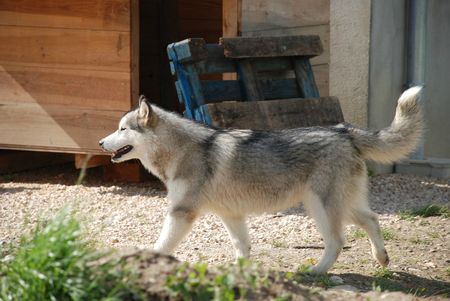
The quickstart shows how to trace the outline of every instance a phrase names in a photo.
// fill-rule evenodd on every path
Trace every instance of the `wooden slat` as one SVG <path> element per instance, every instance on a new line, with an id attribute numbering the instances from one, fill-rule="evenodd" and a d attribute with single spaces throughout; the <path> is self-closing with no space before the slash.
<path id="1" fill-rule="evenodd" d="M 182 41 L 171 44 L 167 47 L 167 50 L 170 58 L 176 58 L 177 61 L 181 63 L 193 62 L 203 60 L 207 58 L 208 54 L 205 41 L 201 38 L 189 38 L 191 39 L 186 39 Z"/>
<path id="2" fill-rule="evenodd" d="M 239 101 L 244 100 L 244 96 L 241 91 L 241 87 L 239 81 L 231 80 L 218 81 L 212 80 L 210 81 L 202 81 L 202 88 L 204 96 L 207 103 L 234 100 Z M 273 99 L 282 99 L 299 97 L 299 91 L 295 79 L 281 79 L 261 80 L 259 85 L 262 90 L 264 99 L 268 100 Z"/>
<path id="3" fill-rule="evenodd" d="M 249 37 L 227 38 L 221 38 L 220 43 L 224 48 L 224 53 L 226 57 L 236 58 L 263 57 L 298 56 L 296 55 L 311 56 L 316 56 L 322 54 L 323 48 L 319 36 L 312 35 L 314 36 L 292 36 L 270 37 Z"/>
<path id="4" fill-rule="evenodd" d="M 330 15 L 330 0 L 283 0 L 281 1 L 267 0 L 242 1 L 242 32 L 281 28 L 289 28 L 303 26 L 311 26 L 329 23 Z"/>
<path id="5" fill-rule="evenodd" d="M 92 29 L 101 30 L 107 30 L 130 31 L 130 20 L 129 16 L 130 10 L 130 0 L 47 0 L 43 1 L 29 0 L 2 0 L 0 3 L 0 25 L 28 26 L 39 27 L 66 28 Z"/>
<path id="6" fill-rule="evenodd" d="M 0 64 L 9 63 L 17 63 L 29 65 L 44 64 L 50 67 L 113 71 L 130 71 L 130 34 L 121 32 L 109 31 L 95 31 L 22 27 L 0 26 Z"/>
<path id="7" fill-rule="evenodd" d="M 131 87 L 130 92 L 131 102 L 132 106 L 136 106 L 138 102 L 140 91 L 140 62 L 139 64 L 140 56 L 140 25 L 139 6 L 140 0 L 129 0 L 131 3 L 130 20 L 131 18 L 131 40 L 129 45 L 130 49 L 131 59 L 130 57 L 131 63 L 130 65 L 131 69 Z"/>
<path id="8" fill-rule="evenodd" d="M 0 104 L 10 103 L 38 103 L 42 105 L 51 104 L 56 104 L 89 108 L 95 109 L 116 110 L 128 110 L 130 106 L 130 78 L 129 73 L 123 72 L 116 72 L 61 69 L 53 68 L 31 67 L 3 64 L 0 68 Z M 4 110 L 0 107 L 0 113 Z"/>
<path id="9" fill-rule="evenodd" d="M 260 37 L 267 36 L 265 37 L 276 36 L 282 36 L 305 35 L 318 35 L 323 45 L 324 50 L 322 54 L 311 59 L 311 64 L 314 65 L 329 63 L 330 59 L 330 27 L 328 23 L 314 26 L 299 27 L 283 28 L 278 28 L 255 31 L 249 31 L 241 33 L 245 37 Z"/>
<path id="10" fill-rule="evenodd" d="M 242 0 L 223 0 L 222 8 L 222 12 L 223 17 L 222 22 L 222 27 L 223 37 L 235 37 L 240 35 L 241 10 L 242 4 Z"/>
<path id="11" fill-rule="evenodd" d="M 305 98 L 312 98 L 319 97 L 319 93 L 316 85 L 314 75 L 309 60 L 305 58 L 294 58 L 293 61 L 296 78 L 300 92 L 300 97 Z"/>
<path id="12" fill-rule="evenodd" d="M 322 126 L 331 125 L 343 122 L 343 118 L 338 99 L 334 97 L 324 97 L 313 99 L 289 99 L 253 102 L 225 102 L 208 104 L 200 108 L 209 113 L 212 126 L 227 128 L 275 129 L 291 128 L 313 126 Z"/>
<path id="13" fill-rule="evenodd" d="M 133 182 L 141 182 L 145 180 L 156 180 L 153 176 L 144 169 L 141 163 L 133 161 L 122 162 L 124 163 L 114 164 L 110 164 L 103 166 L 103 180 L 109 182 L 124 182 L 128 183 Z"/>
<path id="14" fill-rule="evenodd" d="M 71 152 L 78 153 L 87 152 L 95 154 L 103 154 L 98 145 L 98 141 L 116 129 L 119 120 L 124 112 L 122 111 L 114 111 L 83 109 L 72 106 L 58 105 L 41 105 L 37 103 L 16 103 L 14 104 L 1 104 L 0 109 L 0 148 L 11 149 L 34 150 L 41 150 L 61 152 Z"/>
<path id="15" fill-rule="evenodd" d="M 257 71 L 253 69 L 252 62 L 251 58 L 237 61 L 237 68 L 238 80 L 242 82 L 243 89 L 245 94 L 245 101 L 259 101 L 265 99 L 257 76 Z"/>

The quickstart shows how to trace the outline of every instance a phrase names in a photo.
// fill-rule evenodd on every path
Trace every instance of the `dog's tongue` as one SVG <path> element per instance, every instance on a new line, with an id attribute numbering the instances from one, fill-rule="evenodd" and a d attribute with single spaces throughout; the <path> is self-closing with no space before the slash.
<path id="1" fill-rule="evenodd" d="M 132 150 L 133 147 L 131 145 L 127 145 L 123 147 L 116 151 L 111 154 L 112 158 L 113 159 L 117 159 L 124 155 Z"/>

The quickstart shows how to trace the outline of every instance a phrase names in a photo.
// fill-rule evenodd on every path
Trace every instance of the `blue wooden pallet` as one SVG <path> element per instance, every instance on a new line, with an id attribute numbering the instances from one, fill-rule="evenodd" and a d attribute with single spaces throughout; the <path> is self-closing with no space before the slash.
<path id="1" fill-rule="evenodd" d="M 206 44 L 203 39 L 193 38 L 170 44 L 167 48 L 172 74 L 176 75 L 177 79 L 175 83 L 179 99 L 185 106 L 185 116 L 189 118 L 211 125 L 212 121 L 207 108 L 207 104 L 228 101 L 257 101 L 299 98 L 319 98 L 319 93 L 314 78 L 310 62 L 310 58 L 322 52 L 322 46 L 317 36 L 291 36 L 287 37 L 241 38 L 222 38 L 220 44 Z M 237 73 L 237 80 L 214 80 L 202 79 L 206 74 Z"/>

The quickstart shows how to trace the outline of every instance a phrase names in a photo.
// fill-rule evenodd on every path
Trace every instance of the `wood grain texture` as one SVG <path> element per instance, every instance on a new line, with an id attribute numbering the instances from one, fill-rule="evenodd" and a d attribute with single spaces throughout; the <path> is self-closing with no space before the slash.
<path id="1" fill-rule="evenodd" d="M 343 122 L 343 115 L 337 98 L 333 97 L 323 97 L 312 99 L 291 99 L 251 102 L 226 102 L 209 104 L 205 105 L 210 116 L 213 126 L 226 128 L 275 129 L 331 125 Z"/>
<path id="2" fill-rule="evenodd" d="M 0 148 L 10 149 L 33 150 L 40 150 L 58 152 L 83 153 L 88 152 L 94 154 L 103 154 L 98 145 L 99 140 L 112 132 L 117 127 L 118 121 L 124 112 L 122 111 L 114 111 L 98 110 L 78 108 L 73 106 L 55 105 L 42 105 L 35 103 L 0 104 L 1 115 L 0 124 Z"/>
<path id="3" fill-rule="evenodd" d="M 221 38 L 219 43 L 223 46 L 225 56 L 230 58 L 269 57 L 292 56 L 296 56 L 300 55 L 305 56 L 316 56 L 321 54 L 323 50 L 323 47 L 319 37 L 315 35 L 310 36 L 288 36 L 266 37 L 247 37 Z"/>
<path id="4" fill-rule="evenodd" d="M 178 0 L 178 15 L 180 19 L 203 20 L 218 20 L 220 23 L 222 19 L 222 0 L 204 0 L 200 1 L 184 0 Z"/>
<path id="5" fill-rule="evenodd" d="M 281 28 L 263 30 L 255 31 L 247 31 L 242 33 L 242 36 L 247 37 L 279 36 L 304 35 L 318 35 L 323 45 L 323 52 L 322 54 L 311 59 L 311 64 L 314 65 L 329 63 L 330 59 L 330 29 L 329 24 L 321 24 L 323 25 L 309 26 L 303 27 Z"/>
<path id="6" fill-rule="evenodd" d="M 131 0 L 131 12 L 130 10 L 131 27 L 130 50 L 131 59 L 130 68 L 131 75 L 130 94 L 131 102 L 132 106 L 137 105 L 139 97 L 140 91 L 140 27 L 140 21 L 139 8 L 140 0 Z"/>
<path id="7" fill-rule="evenodd" d="M 314 75 L 317 87 L 318 87 L 319 93 L 322 97 L 329 96 L 329 66 L 328 64 L 324 64 L 322 65 L 318 65 L 312 66 L 312 68 Z"/>
<path id="8" fill-rule="evenodd" d="M 240 35 L 241 30 L 240 26 L 241 18 L 241 14 L 242 0 L 223 0 L 222 9 L 222 17 L 223 15 L 222 23 L 222 27 L 223 37 L 235 37 Z"/>
<path id="9" fill-rule="evenodd" d="M 38 67 L 31 67 L 16 65 L 3 64 L 0 68 L 0 104 L 29 103 L 35 103 L 43 105 L 52 104 L 81 107 L 94 109 L 115 110 L 122 110 L 127 111 L 130 106 L 130 74 L 126 72 L 115 72 L 65 69 Z M 4 108 L 0 106 L 0 113 L 2 113 Z"/>
<path id="10" fill-rule="evenodd" d="M 91 31 L 81 30 L 22 27 L 0 26 L 0 63 L 15 63 L 24 65 L 45 64 L 50 67 L 114 71 L 130 72 L 130 34 L 126 32 L 104 31 Z"/>
<path id="11" fill-rule="evenodd" d="M 242 0 L 242 32 L 261 30 L 287 28 L 303 26 L 310 26 L 329 23 L 330 15 L 330 0 L 279 0 L 275 1 L 271 0 Z"/>
<path id="12" fill-rule="evenodd" d="M 104 30 L 130 31 L 130 0 L 43 0 L 39 1 L 33 0 L 2 0 L 0 3 L 0 25 L 26 26 L 41 27 L 89 29 Z"/>
<path id="13" fill-rule="evenodd" d="M 236 65 L 238 77 L 238 81 L 242 82 L 242 85 L 245 97 L 244 101 L 257 101 L 264 100 L 264 95 L 259 83 L 257 76 L 257 72 L 253 68 L 252 60 L 247 59 L 245 60 L 239 60 Z"/>

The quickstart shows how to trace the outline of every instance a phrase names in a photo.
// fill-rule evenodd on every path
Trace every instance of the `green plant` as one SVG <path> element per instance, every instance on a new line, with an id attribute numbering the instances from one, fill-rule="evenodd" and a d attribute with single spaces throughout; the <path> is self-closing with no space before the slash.
<path id="1" fill-rule="evenodd" d="M 390 279 L 393 278 L 394 273 L 392 271 L 385 267 L 381 267 L 381 268 L 377 270 L 374 274 L 375 277 L 378 278 Z"/>
<path id="2" fill-rule="evenodd" d="M 30 238 L 25 237 L 21 239 L 19 247 L 9 250 L 11 261 L 0 263 L 0 300 L 124 300 L 139 300 L 138 290 L 133 288 L 131 281 L 132 275 L 124 270 L 122 263 L 118 260 L 108 259 L 110 254 L 96 252 L 90 247 L 88 242 L 83 239 L 79 223 L 65 211 L 61 211 L 56 218 L 46 223 L 41 223 L 35 230 Z"/>
<path id="3" fill-rule="evenodd" d="M 353 233 L 353 237 L 356 239 L 366 238 L 367 237 L 367 233 L 364 231 L 360 229 L 356 229 Z"/>
<path id="4" fill-rule="evenodd" d="M 379 292 L 387 290 L 401 290 L 401 286 L 400 288 L 393 279 L 394 279 L 394 272 L 385 267 L 378 269 L 374 274 L 375 279 L 372 283 L 372 290 Z"/>
<path id="5" fill-rule="evenodd" d="M 447 206 L 441 205 L 431 204 L 417 209 L 411 210 L 401 211 L 400 214 L 400 218 L 405 220 L 409 220 L 414 218 L 415 217 L 422 217 L 441 216 L 446 218 L 450 217 L 450 210 Z"/>
<path id="6" fill-rule="evenodd" d="M 245 299 L 251 290 L 255 290 L 259 287 L 268 287 L 268 275 L 261 276 L 256 265 L 245 259 L 239 259 L 238 264 L 231 266 L 223 266 L 219 268 L 220 272 L 214 276 L 207 274 L 207 263 L 196 263 L 191 270 L 186 262 L 172 274 L 167 277 L 165 284 L 167 290 L 172 297 L 179 297 L 184 300 L 206 300 L 229 301 L 234 300 L 237 298 Z"/>
<path id="7" fill-rule="evenodd" d="M 275 248 L 286 248 L 288 247 L 287 244 L 281 241 L 273 241 L 272 244 Z"/>
<path id="8" fill-rule="evenodd" d="M 386 229 L 382 229 L 381 232 L 382 235 L 384 240 L 389 241 L 395 239 L 396 235 L 394 234 L 396 233 L 392 231 L 394 230 Z"/>

